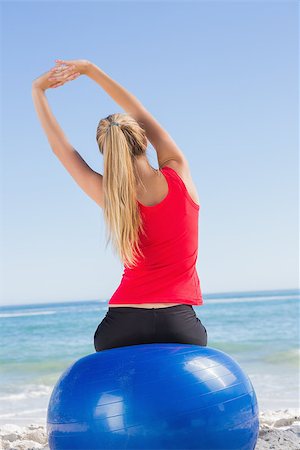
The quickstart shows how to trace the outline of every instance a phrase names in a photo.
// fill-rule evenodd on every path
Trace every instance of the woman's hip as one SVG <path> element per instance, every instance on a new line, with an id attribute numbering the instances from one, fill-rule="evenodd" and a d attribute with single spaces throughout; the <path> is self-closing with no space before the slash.
<path id="1" fill-rule="evenodd" d="M 185 304 L 180 304 L 175 306 L 151 309 L 147 308 L 123 307 L 117 307 L 109 308 L 104 318 L 98 326 L 94 334 L 94 344 L 96 351 L 117 347 L 129 345 L 135 345 L 144 343 L 175 342 L 207 346 L 207 332 L 201 321 L 197 316 L 192 306 Z"/>

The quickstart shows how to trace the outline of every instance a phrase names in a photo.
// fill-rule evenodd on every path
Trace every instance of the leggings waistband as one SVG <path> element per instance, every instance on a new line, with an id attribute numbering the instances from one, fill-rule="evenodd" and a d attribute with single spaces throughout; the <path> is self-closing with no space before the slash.
<path id="1" fill-rule="evenodd" d="M 151 311 L 168 312 L 180 310 L 193 309 L 191 304 L 179 304 L 175 305 L 166 307 L 153 308 L 133 307 L 109 307 L 108 310 L 110 313 L 119 311 L 120 312 L 128 312 Z"/>

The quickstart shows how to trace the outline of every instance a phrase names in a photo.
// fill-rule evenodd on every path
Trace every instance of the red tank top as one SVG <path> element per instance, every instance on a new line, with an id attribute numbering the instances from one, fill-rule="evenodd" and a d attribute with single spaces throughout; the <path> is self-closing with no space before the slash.
<path id="1" fill-rule="evenodd" d="M 200 206 L 194 202 L 187 190 L 183 181 L 176 171 L 165 165 L 161 170 L 168 183 L 168 195 L 159 203 L 152 206 L 146 206 L 138 202 L 139 208 L 144 220 L 145 235 L 140 233 L 140 246 L 145 258 L 140 260 L 139 265 L 131 269 L 125 266 L 120 284 L 107 304 L 171 303 L 181 303 L 200 306 L 203 302 L 199 278 L 195 267 L 198 254 L 198 222 Z"/>

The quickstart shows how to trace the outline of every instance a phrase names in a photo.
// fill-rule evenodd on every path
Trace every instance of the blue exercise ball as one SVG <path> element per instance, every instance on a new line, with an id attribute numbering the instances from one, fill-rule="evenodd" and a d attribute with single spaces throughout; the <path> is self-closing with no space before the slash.
<path id="1" fill-rule="evenodd" d="M 127 346 L 105 350 L 85 356 L 74 363 L 62 374 L 54 387 L 49 401 L 47 415 L 47 431 L 50 449 L 64 450 L 125 449 L 157 449 L 254 450 L 259 430 L 258 406 L 255 392 L 250 380 L 236 361 L 224 352 L 206 346 L 172 343 L 153 343 Z"/>

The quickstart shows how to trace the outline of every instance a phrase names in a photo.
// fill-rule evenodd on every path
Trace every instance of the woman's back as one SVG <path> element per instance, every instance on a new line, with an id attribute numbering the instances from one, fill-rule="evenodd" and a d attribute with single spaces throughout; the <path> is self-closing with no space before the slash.
<path id="1" fill-rule="evenodd" d="M 160 196 L 160 202 L 147 205 L 138 200 L 139 208 L 143 218 L 145 234 L 140 233 L 141 246 L 144 256 L 136 267 L 131 268 L 125 267 L 120 284 L 109 301 L 109 306 L 117 306 L 158 307 L 182 304 L 199 305 L 203 303 L 198 275 L 195 267 L 198 253 L 198 221 L 200 205 L 193 200 L 182 179 L 174 169 L 169 166 L 164 166 L 160 171 L 163 175 L 168 186 Z"/>

